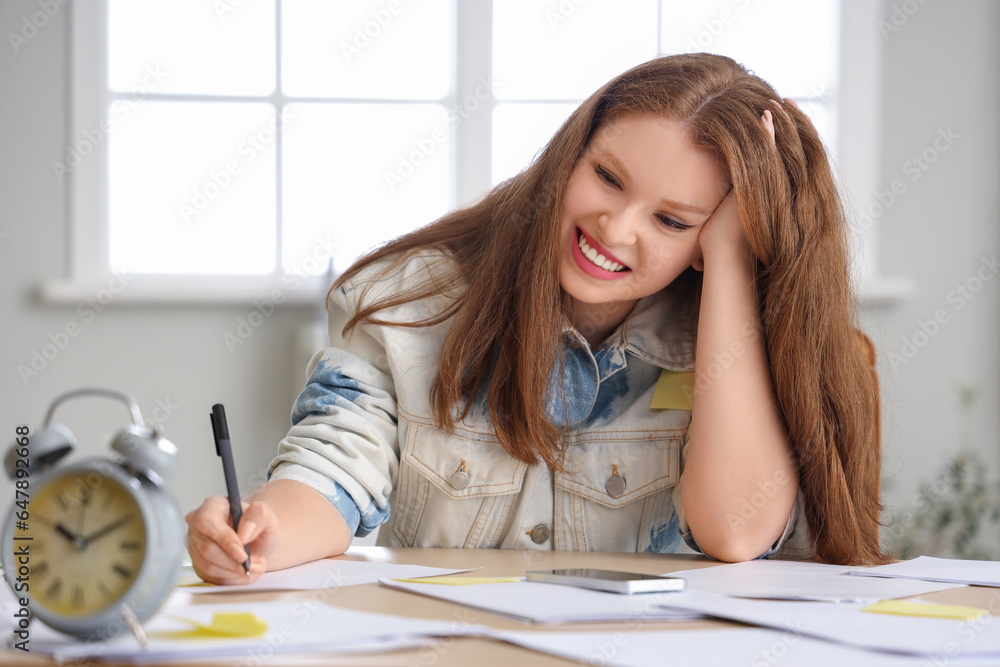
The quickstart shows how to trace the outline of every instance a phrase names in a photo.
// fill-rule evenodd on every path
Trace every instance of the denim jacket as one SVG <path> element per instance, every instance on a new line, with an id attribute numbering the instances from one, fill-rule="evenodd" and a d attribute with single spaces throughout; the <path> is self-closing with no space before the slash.
<path id="1" fill-rule="evenodd" d="M 680 483 L 691 412 L 683 409 L 650 409 L 652 394 L 662 370 L 693 371 L 700 281 L 679 279 L 662 292 L 639 301 L 625 321 L 595 351 L 569 323 L 564 326 L 562 374 L 554 373 L 548 416 L 561 430 L 566 472 L 552 471 L 545 464 L 530 465 L 510 457 L 499 443 L 481 401 L 450 434 L 435 427 L 428 392 L 450 320 L 427 328 L 362 324 L 345 339 L 341 332 L 364 296 L 365 302 L 397 293 L 441 270 L 451 260 L 436 252 L 413 256 L 387 276 L 380 276 L 381 266 L 367 270 L 330 294 L 328 302 L 330 346 L 318 352 L 309 364 L 307 384 L 292 409 L 293 425 L 268 470 L 269 479 L 293 479 L 313 486 L 341 513 L 353 535 L 364 536 L 383 523 L 378 543 L 396 546 L 675 552 L 684 540 L 695 549 L 681 504 Z M 781 549 L 784 555 L 804 558 L 812 553 L 799 496 L 782 536 L 762 557 Z M 381 311 L 379 317 L 390 322 L 416 322 L 441 312 L 453 297 L 445 294 Z"/>

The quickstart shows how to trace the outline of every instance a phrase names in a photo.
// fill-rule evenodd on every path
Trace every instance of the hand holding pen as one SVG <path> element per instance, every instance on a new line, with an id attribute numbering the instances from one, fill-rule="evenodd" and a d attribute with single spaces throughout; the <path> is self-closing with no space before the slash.
<path id="1" fill-rule="evenodd" d="M 242 516 L 242 507 L 232 454 L 227 422 L 223 404 L 214 404 L 210 415 L 217 454 L 221 457 L 229 502 L 233 529 L 238 531 L 240 520 Z M 249 578 L 250 572 L 250 546 L 245 544 L 246 558 L 243 564 L 245 573 Z"/>
<path id="2" fill-rule="evenodd" d="M 266 556 L 277 544 L 279 529 L 276 516 L 267 502 L 241 503 L 236 478 L 224 409 L 221 405 L 213 406 L 211 418 L 217 453 L 223 460 L 223 468 L 227 483 L 228 496 L 217 495 L 207 498 L 201 506 L 186 516 L 188 527 L 187 546 L 196 574 L 205 581 L 222 585 L 229 585 L 250 583 L 266 571 Z"/>

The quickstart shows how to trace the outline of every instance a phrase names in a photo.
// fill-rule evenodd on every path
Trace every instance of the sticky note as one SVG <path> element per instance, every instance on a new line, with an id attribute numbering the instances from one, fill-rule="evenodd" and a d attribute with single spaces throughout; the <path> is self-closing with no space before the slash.
<path id="1" fill-rule="evenodd" d="M 235 637 L 242 638 L 263 636 L 267 629 L 267 623 L 252 613 L 239 613 L 217 612 L 210 623 L 204 624 L 190 619 L 169 615 L 176 620 L 192 625 L 195 629 L 170 632 L 155 633 L 153 636 L 172 639 L 216 639 L 220 637 Z"/>
<path id="2" fill-rule="evenodd" d="M 915 616 L 962 620 L 973 620 L 981 616 L 990 614 L 988 610 L 965 606 L 928 603 L 909 602 L 898 600 L 885 600 L 865 606 L 861 611 L 910 616 Z"/>
<path id="3" fill-rule="evenodd" d="M 694 388 L 694 372 L 677 372 L 664 369 L 662 370 L 654 391 L 650 406 L 651 409 L 669 409 L 692 410 L 692 399 Z"/>
<path id="4" fill-rule="evenodd" d="M 448 585 L 456 585 L 454 586 L 496 583 L 508 583 L 521 581 L 521 579 L 516 577 L 474 577 L 452 576 L 438 576 L 436 577 L 430 577 L 407 579 L 394 579 L 397 581 L 408 583 L 424 583 Z"/>

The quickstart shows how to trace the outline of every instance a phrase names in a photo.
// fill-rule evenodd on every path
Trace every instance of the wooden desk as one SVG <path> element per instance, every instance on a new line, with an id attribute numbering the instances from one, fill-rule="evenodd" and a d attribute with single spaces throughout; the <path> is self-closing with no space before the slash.
<path id="1" fill-rule="evenodd" d="M 654 574 L 711 566 L 718 563 L 699 556 L 593 552 L 556 552 L 444 549 L 413 549 L 373 547 L 355 547 L 339 559 L 427 565 L 445 568 L 481 567 L 476 576 L 522 576 L 526 570 L 579 567 L 614 569 Z M 324 665 L 434 667 L 463 666 L 564 666 L 577 663 L 488 639 L 465 637 L 443 638 L 434 647 L 365 655 L 333 656 L 274 656 L 264 662 L 267 667 L 290 665 Z M 325 602 L 337 607 L 416 618 L 431 618 L 454 622 L 458 625 L 473 624 L 508 630 L 614 630 L 623 626 L 619 623 L 578 623 L 554 626 L 530 626 L 465 607 L 372 584 L 326 590 Z M 971 605 L 986 608 L 998 589 L 968 586 L 919 597 L 934 602 Z M 736 627 L 740 624 L 723 621 L 644 621 L 639 631 Z M 280 593 L 240 594 L 238 600 L 249 603 L 279 599 L 305 599 L 316 592 L 297 591 Z M 47 665 L 53 662 L 12 650 L 0 654 L 0 664 Z M 193 604 L 233 602 L 235 598 L 222 594 L 189 595 Z M 192 666 L 245 665 L 243 657 L 232 661 L 185 663 Z"/>

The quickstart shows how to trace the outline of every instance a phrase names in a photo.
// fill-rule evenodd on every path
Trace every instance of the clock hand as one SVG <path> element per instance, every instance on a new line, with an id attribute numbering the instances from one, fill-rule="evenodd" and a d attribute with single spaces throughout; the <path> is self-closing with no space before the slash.
<path id="1" fill-rule="evenodd" d="M 62 535 L 72 542 L 73 542 L 77 549 L 83 549 L 87 543 L 86 539 L 75 534 L 68 529 L 61 523 L 57 523 L 55 526 L 55 531 Z"/>
<path id="2" fill-rule="evenodd" d="M 65 537 L 69 540 L 74 542 L 77 540 L 77 536 L 62 524 L 58 522 L 55 526 L 56 533 L 57 532 Z"/>
<path id="3" fill-rule="evenodd" d="M 80 503 L 77 515 L 77 531 L 82 534 L 84 527 L 84 515 L 90 500 L 92 492 L 87 492 L 85 491 L 80 499 Z"/>
<path id="4" fill-rule="evenodd" d="M 115 530 L 129 521 L 134 517 L 130 514 L 122 517 L 98 530 L 82 538 L 85 544 L 88 544 L 105 535 Z"/>

